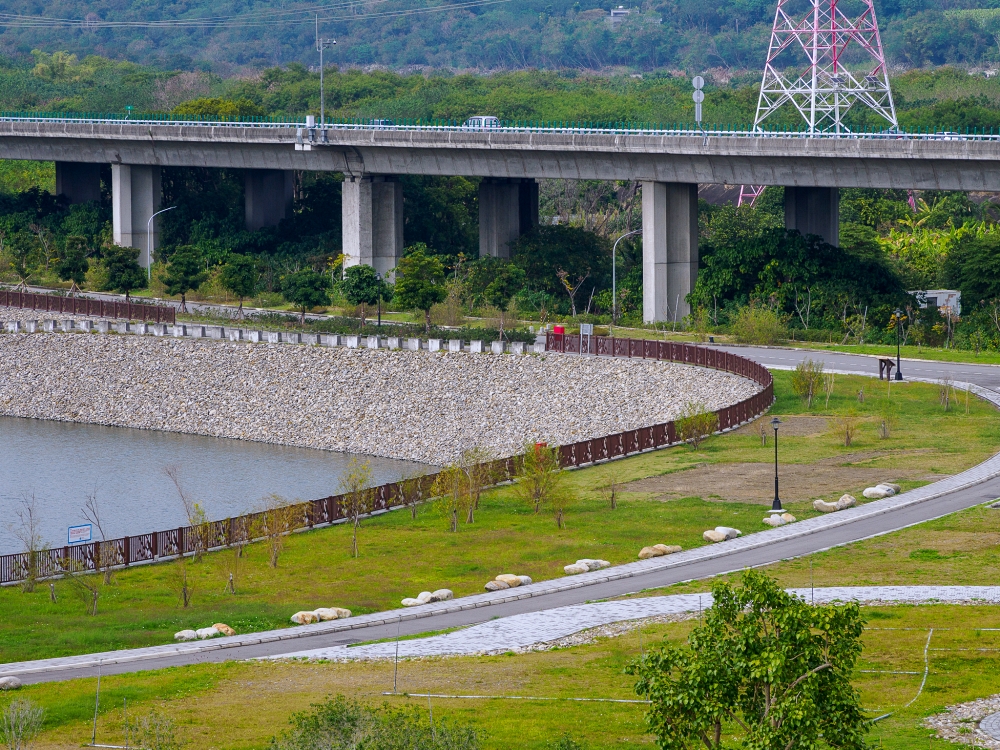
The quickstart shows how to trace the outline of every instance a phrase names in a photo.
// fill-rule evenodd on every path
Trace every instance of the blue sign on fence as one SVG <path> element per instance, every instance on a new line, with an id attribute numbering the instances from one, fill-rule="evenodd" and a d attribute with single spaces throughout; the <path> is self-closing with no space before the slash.
<path id="1" fill-rule="evenodd" d="M 81 525 L 68 527 L 68 545 L 86 543 L 92 540 L 92 524 Z"/>

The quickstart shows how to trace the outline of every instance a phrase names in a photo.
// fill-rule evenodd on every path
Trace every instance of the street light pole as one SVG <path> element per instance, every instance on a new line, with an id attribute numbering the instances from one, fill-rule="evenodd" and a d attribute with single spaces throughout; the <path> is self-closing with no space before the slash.
<path id="1" fill-rule="evenodd" d="M 616 321 L 617 313 L 617 304 L 616 271 L 616 262 L 617 246 L 620 241 L 625 238 L 643 231 L 640 229 L 627 232 L 627 233 L 620 236 L 615 242 L 613 246 L 613 276 L 612 280 L 613 284 L 612 311 L 612 327 L 609 327 L 609 334 L 613 336 L 613 326 Z"/>
<path id="2" fill-rule="evenodd" d="M 894 312 L 896 322 L 897 340 L 897 370 L 895 376 L 895 380 L 902 381 L 903 377 L 901 371 L 900 346 L 901 332 L 901 320 L 904 312 L 898 308 Z"/>
<path id="3" fill-rule="evenodd" d="M 382 277 L 380 273 L 376 272 L 376 276 L 378 281 L 378 301 L 377 326 L 380 333 L 381 327 L 381 313 L 382 291 Z"/>
<path id="4" fill-rule="evenodd" d="M 321 102 L 320 125 L 321 129 L 325 127 L 325 97 L 324 74 L 324 50 L 336 44 L 336 40 L 332 39 L 327 39 L 319 37 L 319 21 L 318 13 L 315 17 L 315 30 L 316 48 L 319 53 L 320 61 L 320 78 Z"/>
<path id="5" fill-rule="evenodd" d="M 775 465 L 774 488 L 774 498 L 770 512 L 772 515 L 784 513 L 779 496 L 778 459 L 778 428 L 781 423 L 776 416 L 770 421 L 774 431 Z"/>
<path id="6" fill-rule="evenodd" d="M 152 223 L 156 216 L 170 210 L 173 210 L 177 206 L 173 206 L 168 208 L 158 211 L 151 216 L 147 223 L 147 245 L 146 249 L 147 261 L 147 281 L 151 280 L 152 250 Z"/>

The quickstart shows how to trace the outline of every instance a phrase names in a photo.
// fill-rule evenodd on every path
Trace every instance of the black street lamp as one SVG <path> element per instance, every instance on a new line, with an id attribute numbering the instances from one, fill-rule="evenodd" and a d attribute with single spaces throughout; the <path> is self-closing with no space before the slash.
<path id="1" fill-rule="evenodd" d="M 381 307 L 383 291 L 383 281 L 380 273 L 376 272 L 376 275 L 378 283 L 378 312 L 377 325 L 379 333 L 381 333 Z"/>
<path id="2" fill-rule="evenodd" d="M 897 338 L 897 370 L 895 376 L 895 380 L 902 381 L 903 377 L 901 371 L 900 347 L 901 331 L 901 322 L 904 312 L 898 308 L 894 312 L 896 324 Z"/>
<path id="3" fill-rule="evenodd" d="M 771 421 L 771 425 L 774 431 L 775 465 L 774 488 L 774 498 L 770 512 L 772 514 L 780 514 L 784 512 L 779 497 L 778 460 L 778 428 L 781 422 L 776 416 Z"/>

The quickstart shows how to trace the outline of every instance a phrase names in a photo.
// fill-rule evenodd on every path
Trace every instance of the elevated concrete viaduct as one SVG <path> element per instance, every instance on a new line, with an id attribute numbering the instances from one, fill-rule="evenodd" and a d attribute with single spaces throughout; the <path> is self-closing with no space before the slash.
<path id="1" fill-rule="evenodd" d="M 537 222 L 537 179 L 639 180 L 643 184 L 644 316 L 648 321 L 678 319 L 689 311 L 684 298 L 692 288 L 698 271 L 696 187 L 699 183 L 779 185 L 786 188 L 786 226 L 837 243 L 839 189 L 849 187 L 983 191 L 1000 191 L 1000 140 L 988 137 L 808 137 L 798 134 L 760 136 L 749 133 L 545 130 L 516 128 L 481 131 L 429 127 L 376 129 L 346 126 L 307 130 L 299 126 L 108 121 L 0 119 L 0 158 L 56 161 L 60 187 L 74 201 L 93 194 L 96 170 L 90 165 L 115 164 L 115 239 L 145 250 L 145 222 L 158 202 L 155 173 L 160 166 L 198 166 L 248 170 L 247 225 L 253 228 L 274 224 L 288 212 L 287 182 L 278 175 L 298 170 L 344 173 L 343 244 L 351 262 L 370 263 L 383 273 L 393 267 L 402 249 L 402 195 L 396 176 L 408 174 L 483 177 L 480 192 L 480 253 L 508 258 L 511 242 Z"/>

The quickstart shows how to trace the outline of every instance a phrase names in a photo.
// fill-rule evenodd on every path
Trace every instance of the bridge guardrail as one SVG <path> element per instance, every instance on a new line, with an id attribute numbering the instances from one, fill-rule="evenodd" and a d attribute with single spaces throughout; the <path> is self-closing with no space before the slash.
<path id="1" fill-rule="evenodd" d="M 172 324 L 176 323 L 176 309 L 171 306 L 140 303 L 99 300 L 83 297 L 72 297 L 60 295 L 2 290 L 0 294 L 0 306 L 10 307 L 48 312 L 99 317 L 149 321 Z"/>
<path id="2" fill-rule="evenodd" d="M 201 524 L 78 545 L 0 556 L 0 585 L 14 584 L 32 577 L 38 580 L 62 575 L 65 570 L 96 571 L 106 567 L 124 567 L 217 549 L 252 541 L 266 520 L 266 511 Z M 774 401 L 772 375 L 767 369 L 751 360 L 725 351 L 684 343 L 602 337 L 593 337 L 584 352 L 602 356 L 629 357 L 679 362 L 726 371 L 752 380 L 764 387 L 755 395 L 717 411 L 720 432 L 732 429 L 766 412 Z M 679 444 L 676 427 L 673 421 L 560 446 L 560 461 L 564 468 L 577 467 Z M 342 494 L 289 506 L 292 517 L 287 526 L 288 532 L 347 521 Z M 382 484 L 374 488 L 374 513 L 383 512 L 403 504 L 404 481 Z M 521 460 L 516 456 L 489 462 L 489 475 L 501 483 L 517 475 Z M 580 353 L 580 337 L 547 334 L 546 352 Z M 418 489 L 424 500 L 438 475 L 433 473 L 420 477 Z"/>
<path id="3" fill-rule="evenodd" d="M 502 121 L 499 127 L 468 127 L 458 121 L 403 119 L 388 125 L 378 118 L 329 119 L 323 124 L 308 125 L 304 119 L 254 118 L 243 120 L 161 114 L 148 114 L 127 117 L 111 113 L 79 114 L 55 113 L 0 112 L 0 122 L 57 124 L 158 126 L 303 130 L 308 131 L 370 131 L 496 133 L 651 136 L 724 137 L 733 138 L 805 138 L 863 140 L 885 140 L 1000 141 L 1000 132 L 993 128 L 966 128 L 964 133 L 927 128 L 916 128 L 913 132 L 901 129 L 888 131 L 871 129 L 858 132 L 811 132 L 805 129 L 782 126 L 758 127 L 715 124 L 701 128 L 687 123 L 672 124 L 617 122 L 542 122 Z M 315 146 L 322 142 L 312 141 Z"/>

